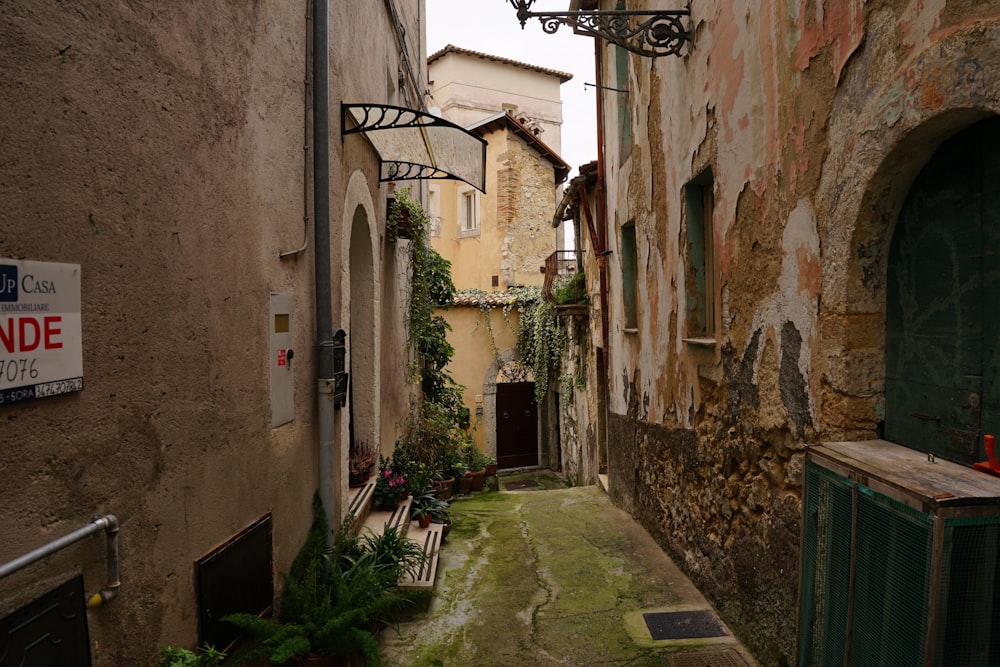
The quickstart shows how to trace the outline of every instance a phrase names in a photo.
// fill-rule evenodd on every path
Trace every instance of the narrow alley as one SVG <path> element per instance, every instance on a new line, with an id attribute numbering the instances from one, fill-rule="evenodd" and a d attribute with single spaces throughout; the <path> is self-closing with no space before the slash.
<path id="1" fill-rule="evenodd" d="M 550 473 L 500 477 L 502 492 L 481 494 L 452 503 L 453 530 L 442 548 L 436 587 L 428 610 L 416 614 L 413 620 L 381 632 L 383 666 L 389 667 L 569 665 L 580 666 L 619 665 L 659 667 L 690 665 L 724 667 L 742 667 L 756 664 L 711 611 L 710 605 L 641 526 L 613 504 L 600 486 L 566 488 L 560 479 Z M 653 641 L 642 615 L 660 612 L 693 612 L 675 627 L 675 636 L 693 638 Z"/>

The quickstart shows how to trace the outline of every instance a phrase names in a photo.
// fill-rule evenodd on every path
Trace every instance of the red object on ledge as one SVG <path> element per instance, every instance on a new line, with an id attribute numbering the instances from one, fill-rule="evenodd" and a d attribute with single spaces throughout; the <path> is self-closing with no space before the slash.
<path id="1" fill-rule="evenodd" d="M 988 473 L 1000 477 L 1000 461 L 997 459 L 995 451 L 995 437 L 989 433 L 983 436 L 985 449 L 987 456 L 987 461 L 974 463 L 972 467 L 976 470 Z"/>

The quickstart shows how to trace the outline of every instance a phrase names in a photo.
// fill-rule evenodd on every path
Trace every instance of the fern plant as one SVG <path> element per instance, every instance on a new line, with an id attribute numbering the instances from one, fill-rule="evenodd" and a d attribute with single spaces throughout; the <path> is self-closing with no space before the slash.
<path id="1" fill-rule="evenodd" d="M 313 502 L 313 519 L 306 541 L 294 560 L 289 573 L 283 576 L 285 587 L 281 612 L 277 618 L 262 618 L 253 614 L 232 614 L 224 618 L 257 640 L 257 644 L 239 655 L 240 664 L 264 658 L 276 665 L 283 665 L 292 658 L 325 655 L 350 655 L 358 653 L 364 656 L 367 665 L 377 667 L 380 663 L 377 640 L 369 628 L 405 604 L 407 600 L 399 591 L 394 580 L 389 580 L 374 559 L 360 557 L 364 551 L 358 540 L 350 535 L 349 527 L 353 516 L 344 520 L 331 553 L 326 549 L 327 523 L 322 503 L 316 493 Z"/>

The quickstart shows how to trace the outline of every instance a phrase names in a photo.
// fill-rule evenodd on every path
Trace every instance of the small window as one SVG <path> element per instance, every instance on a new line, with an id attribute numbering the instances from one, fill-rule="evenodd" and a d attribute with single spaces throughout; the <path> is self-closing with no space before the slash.
<path id="1" fill-rule="evenodd" d="M 479 200 L 476 191 L 471 189 L 460 192 L 459 203 L 459 238 L 477 236 L 480 234 L 479 211 Z"/>
<path id="2" fill-rule="evenodd" d="M 714 266 L 713 252 L 714 246 L 713 216 L 714 210 L 714 183 L 711 171 L 707 170 L 685 186 L 687 250 L 685 268 L 687 318 L 686 329 L 687 337 L 695 339 L 712 339 L 715 333 Z"/>
<path id="3" fill-rule="evenodd" d="M 631 130 L 632 116 L 629 101 L 629 51 L 619 46 L 614 46 L 615 85 L 617 90 L 614 94 L 617 107 L 617 114 L 619 145 L 619 159 L 622 164 L 630 157 L 633 139 Z M 625 2 L 619 1 L 616 6 L 616 10 L 625 10 Z"/>
<path id="4" fill-rule="evenodd" d="M 622 280 L 622 294 L 624 310 L 624 325 L 626 329 L 637 329 L 638 325 L 637 312 L 637 262 L 635 226 L 633 221 L 622 226 L 621 260 Z"/>
<path id="5" fill-rule="evenodd" d="M 428 230 L 430 237 L 441 237 L 441 231 L 440 200 L 440 194 L 437 187 L 431 186 L 428 192 L 428 205 L 427 212 L 429 221 Z"/>

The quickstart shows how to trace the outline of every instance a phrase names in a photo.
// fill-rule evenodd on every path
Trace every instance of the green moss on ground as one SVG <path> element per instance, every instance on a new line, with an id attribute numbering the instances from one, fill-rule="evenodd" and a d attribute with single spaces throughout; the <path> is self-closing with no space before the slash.
<path id="1" fill-rule="evenodd" d="M 639 609 L 676 604 L 680 599 L 668 574 L 676 569 L 663 567 L 663 552 L 595 487 L 567 488 L 557 477 L 558 487 L 544 492 L 486 493 L 452 503 L 453 529 L 443 549 L 434 598 L 428 609 L 399 625 L 398 634 L 389 629 L 382 634 L 383 663 L 388 667 L 465 667 L 471 665 L 506 666 L 571 664 L 578 665 L 663 665 L 662 649 L 636 644 L 625 629 L 624 615 Z"/>

